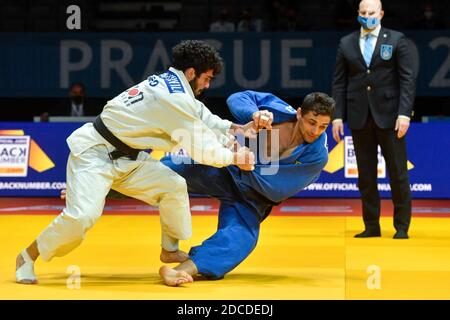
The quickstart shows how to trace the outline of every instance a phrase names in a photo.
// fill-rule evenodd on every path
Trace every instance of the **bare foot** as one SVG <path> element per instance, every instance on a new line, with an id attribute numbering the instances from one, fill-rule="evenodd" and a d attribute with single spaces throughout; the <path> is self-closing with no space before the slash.
<path id="1" fill-rule="evenodd" d="M 16 261 L 16 282 L 22 284 L 37 284 L 38 282 L 34 274 L 34 267 L 33 262 L 26 262 L 24 258 L 21 253 L 17 256 Z"/>
<path id="2" fill-rule="evenodd" d="M 189 257 L 187 253 L 183 251 L 179 250 L 172 252 L 162 249 L 161 252 L 160 257 L 160 261 L 164 263 L 181 263 L 189 259 Z"/>
<path id="3" fill-rule="evenodd" d="M 191 283 L 193 282 L 193 278 L 186 272 L 182 270 L 178 271 L 171 268 L 167 266 L 162 266 L 159 270 L 159 274 L 163 279 L 164 283 L 168 286 L 178 286 L 185 283 Z"/>

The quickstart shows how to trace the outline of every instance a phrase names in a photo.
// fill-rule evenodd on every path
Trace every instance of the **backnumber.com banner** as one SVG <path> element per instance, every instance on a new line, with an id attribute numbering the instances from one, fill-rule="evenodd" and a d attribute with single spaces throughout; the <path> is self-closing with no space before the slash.
<path id="1" fill-rule="evenodd" d="M 77 123 L 20 123 L 0 123 L 0 196 L 59 196 L 61 189 L 65 188 L 66 166 L 69 150 L 65 139 L 76 129 L 83 124 Z M 450 176 L 450 140 L 448 136 L 450 125 L 445 123 L 413 123 L 407 135 L 408 157 L 408 165 L 412 194 L 414 198 L 450 198 L 449 180 Z M 303 197 L 334 197 L 339 198 L 359 197 L 357 182 L 358 173 L 351 135 L 346 128 L 344 140 L 337 144 L 331 137 L 331 128 L 327 129 L 329 148 L 329 161 L 317 182 L 311 185 L 296 196 Z M 390 197 L 390 188 L 388 174 L 385 162 L 380 151 L 378 170 L 379 182 L 378 187 L 382 197 Z"/>
<path id="2" fill-rule="evenodd" d="M 83 124 L 78 123 L 0 123 L 0 196 L 58 196 L 61 189 L 65 188 L 66 170 L 66 166 L 69 150 L 65 140 L 73 131 Z"/>

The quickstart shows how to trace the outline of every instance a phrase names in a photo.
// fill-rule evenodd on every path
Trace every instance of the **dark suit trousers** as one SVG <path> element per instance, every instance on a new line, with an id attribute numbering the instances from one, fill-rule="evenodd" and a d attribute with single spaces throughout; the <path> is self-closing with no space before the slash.
<path id="1" fill-rule="evenodd" d="M 379 228 L 380 209 L 380 198 L 377 186 L 377 165 L 378 161 L 377 156 L 377 147 L 380 145 L 382 153 L 385 159 L 390 182 L 392 198 L 394 205 L 394 226 L 396 230 L 402 229 L 408 231 L 411 218 L 411 198 L 409 180 L 407 169 L 407 161 L 406 142 L 405 137 L 398 139 L 397 132 L 393 129 L 380 129 L 375 123 L 370 114 L 364 128 L 360 130 L 352 130 L 352 134 L 358 169 L 359 174 L 358 179 L 358 186 L 362 197 L 363 218 L 366 229 L 375 229 Z"/>

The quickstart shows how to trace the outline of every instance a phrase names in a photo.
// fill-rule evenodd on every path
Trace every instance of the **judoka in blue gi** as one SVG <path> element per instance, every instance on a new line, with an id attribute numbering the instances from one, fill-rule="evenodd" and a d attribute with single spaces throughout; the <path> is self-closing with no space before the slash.
<path id="1" fill-rule="evenodd" d="M 275 144 L 278 150 L 275 155 L 268 152 L 255 152 L 257 159 L 255 171 L 243 171 L 235 166 L 220 168 L 183 161 L 173 156 L 165 157 L 160 161 L 186 179 L 189 193 L 212 196 L 220 201 L 217 232 L 200 245 L 191 248 L 188 260 L 181 263 L 176 267 L 163 266 L 158 270 L 166 285 L 174 286 L 193 281 L 192 275 L 199 275 L 208 279 L 219 279 L 239 265 L 252 251 L 257 243 L 261 223 L 269 214 L 273 206 L 278 205 L 284 200 L 295 195 L 310 184 L 316 181 L 328 160 L 327 137 L 325 131 L 330 122 L 334 110 L 335 102 L 331 97 L 324 93 L 317 92 L 309 94 L 305 97 L 301 107 L 296 110 L 284 101 L 272 94 L 252 91 L 243 91 L 231 95 L 227 100 L 228 107 L 238 123 L 247 128 L 250 121 L 260 137 L 265 133 L 264 139 L 257 139 L 259 148 L 267 149 Z M 277 137 L 276 141 L 267 137 L 275 133 Z"/>

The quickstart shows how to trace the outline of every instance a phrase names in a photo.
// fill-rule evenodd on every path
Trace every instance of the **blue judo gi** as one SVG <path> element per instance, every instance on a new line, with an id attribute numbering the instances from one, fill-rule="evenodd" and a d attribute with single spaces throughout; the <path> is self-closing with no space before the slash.
<path id="1" fill-rule="evenodd" d="M 217 232 L 198 246 L 192 247 L 188 255 L 196 265 L 200 274 L 211 279 L 219 279 L 239 265 L 252 251 L 256 246 L 259 235 L 260 224 L 270 212 L 273 206 L 294 195 L 318 179 L 321 171 L 328 161 L 327 137 L 324 132 L 317 140 L 310 144 L 306 143 L 299 145 L 287 158 L 281 158 L 278 164 L 278 172 L 274 175 L 261 175 L 261 169 L 272 164 L 263 164 L 257 159 L 254 171 L 243 171 L 235 166 L 220 168 L 191 163 L 184 161 L 173 161 L 171 157 L 160 159 L 163 163 L 186 179 L 189 193 L 207 195 L 220 200 L 219 219 Z M 253 112 L 260 110 L 270 110 L 274 115 L 273 124 L 296 120 L 296 110 L 280 99 L 272 94 L 252 91 L 244 91 L 233 94 L 226 100 L 231 112 L 236 119 L 237 123 L 244 124 L 252 120 Z"/>

